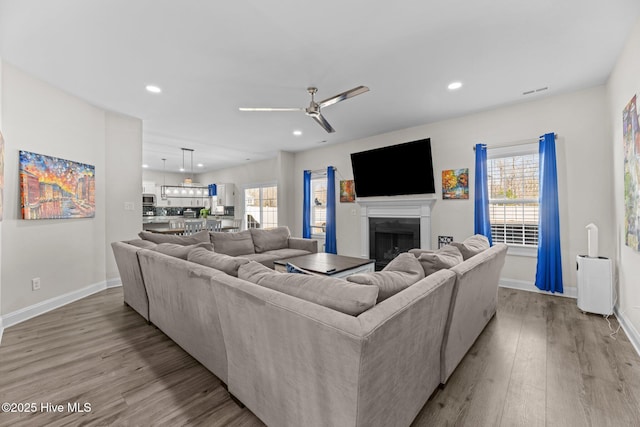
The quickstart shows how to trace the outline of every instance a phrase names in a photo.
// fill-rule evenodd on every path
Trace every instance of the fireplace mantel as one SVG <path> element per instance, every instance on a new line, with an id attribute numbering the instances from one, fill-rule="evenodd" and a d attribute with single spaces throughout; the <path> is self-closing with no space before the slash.
<path id="1" fill-rule="evenodd" d="M 356 198 L 356 202 L 361 206 L 361 256 L 369 258 L 369 218 L 420 218 L 420 247 L 424 249 L 431 249 L 431 211 L 436 201 L 436 194 L 424 194 L 420 195 Z"/>

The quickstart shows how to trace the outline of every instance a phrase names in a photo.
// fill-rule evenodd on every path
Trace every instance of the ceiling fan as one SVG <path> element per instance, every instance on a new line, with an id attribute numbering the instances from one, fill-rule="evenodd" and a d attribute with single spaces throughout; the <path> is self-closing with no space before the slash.
<path id="1" fill-rule="evenodd" d="M 317 92 L 317 88 L 313 87 L 306 88 L 311 97 L 311 101 L 308 108 L 258 108 L 240 107 L 239 111 L 258 111 L 277 112 L 300 111 L 305 112 L 306 115 L 311 117 L 322 127 L 328 132 L 332 133 L 336 131 L 327 121 L 321 113 L 321 109 L 364 93 L 369 91 L 369 88 L 365 86 L 359 86 L 326 99 L 320 102 L 315 102 L 314 96 Z"/>

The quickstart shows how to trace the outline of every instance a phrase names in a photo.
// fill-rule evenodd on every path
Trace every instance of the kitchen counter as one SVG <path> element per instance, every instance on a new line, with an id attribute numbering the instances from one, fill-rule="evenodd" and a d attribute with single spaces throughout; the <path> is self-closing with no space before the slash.
<path id="1" fill-rule="evenodd" d="M 175 219 L 179 219 L 184 218 L 181 216 L 143 216 L 142 221 L 143 224 L 167 223 L 171 220 Z"/>
<path id="2" fill-rule="evenodd" d="M 160 228 L 168 228 L 170 220 L 180 219 L 184 219 L 189 220 L 195 218 L 185 218 L 182 216 L 143 216 L 142 220 L 143 228 L 144 230 L 148 230 Z M 232 220 L 235 218 L 232 216 L 214 215 L 210 215 L 206 218 L 210 219 L 221 220 Z"/>

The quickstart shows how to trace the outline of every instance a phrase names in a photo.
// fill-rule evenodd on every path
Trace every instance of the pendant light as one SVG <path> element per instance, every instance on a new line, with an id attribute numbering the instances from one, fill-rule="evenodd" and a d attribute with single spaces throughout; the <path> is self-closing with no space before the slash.
<path id="1" fill-rule="evenodd" d="M 193 149 L 185 148 L 181 148 L 183 155 L 183 164 L 181 170 L 184 173 L 186 171 L 184 163 L 185 155 L 185 151 L 189 151 L 191 155 L 191 177 L 189 178 L 185 178 L 183 184 L 192 184 L 193 180 Z"/>

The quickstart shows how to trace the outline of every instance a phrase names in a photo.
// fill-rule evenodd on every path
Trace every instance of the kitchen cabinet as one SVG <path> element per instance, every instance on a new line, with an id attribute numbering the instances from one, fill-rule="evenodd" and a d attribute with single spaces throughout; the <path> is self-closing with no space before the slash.
<path id="1" fill-rule="evenodd" d="M 235 206 L 235 185 L 231 183 L 224 183 L 222 184 L 216 184 L 217 190 L 217 206 Z"/>
<path id="2" fill-rule="evenodd" d="M 151 181 L 143 181 L 142 184 L 142 193 L 145 194 L 156 194 L 156 183 Z"/>

